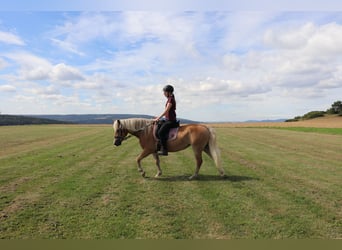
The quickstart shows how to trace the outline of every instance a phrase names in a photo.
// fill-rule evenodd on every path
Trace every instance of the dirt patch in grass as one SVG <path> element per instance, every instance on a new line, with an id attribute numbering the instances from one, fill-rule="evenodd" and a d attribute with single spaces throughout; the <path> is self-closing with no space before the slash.
<path id="1" fill-rule="evenodd" d="M 22 178 L 15 179 L 15 180 L 11 182 L 6 185 L 0 186 L 0 193 L 15 192 L 20 185 L 27 182 L 31 180 L 31 178 L 27 177 L 20 177 Z"/>
<path id="2" fill-rule="evenodd" d="M 30 192 L 28 193 L 27 193 L 16 196 L 14 200 L 6 207 L 0 212 L 0 221 L 3 220 L 4 220 L 9 217 L 9 216 L 18 212 L 19 211 L 24 209 L 28 206 L 36 202 L 40 199 L 40 193 Z"/>

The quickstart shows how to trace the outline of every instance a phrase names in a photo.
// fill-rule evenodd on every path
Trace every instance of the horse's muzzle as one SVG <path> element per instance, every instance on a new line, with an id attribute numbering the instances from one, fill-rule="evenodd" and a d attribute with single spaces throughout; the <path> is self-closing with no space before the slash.
<path id="1" fill-rule="evenodd" d="M 122 142 L 120 139 L 115 139 L 113 144 L 116 146 L 120 146 Z"/>

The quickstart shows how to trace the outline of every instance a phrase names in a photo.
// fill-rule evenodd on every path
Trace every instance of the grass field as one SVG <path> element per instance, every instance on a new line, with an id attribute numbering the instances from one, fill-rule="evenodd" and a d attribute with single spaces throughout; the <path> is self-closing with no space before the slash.
<path id="1" fill-rule="evenodd" d="M 135 158 L 140 151 L 137 140 L 132 138 L 124 142 L 121 147 L 114 148 L 112 144 L 112 127 L 107 126 L 47 125 L 36 126 L 0 127 L 0 238 L 5 239 L 159 239 L 260 239 L 316 238 L 327 239 L 342 238 L 342 153 L 342 140 L 341 129 L 335 129 L 333 135 L 319 130 L 304 132 L 299 129 L 291 130 L 271 128 L 216 127 L 224 168 L 228 176 L 224 179 L 220 178 L 212 161 L 206 156 L 198 180 L 187 181 L 194 169 L 194 158 L 190 149 L 161 158 L 163 176 L 157 179 L 153 178 L 156 171 L 152 157 L 144 159 L 143 166 L 149 177 L 142 179 L 135 165 Z"/>

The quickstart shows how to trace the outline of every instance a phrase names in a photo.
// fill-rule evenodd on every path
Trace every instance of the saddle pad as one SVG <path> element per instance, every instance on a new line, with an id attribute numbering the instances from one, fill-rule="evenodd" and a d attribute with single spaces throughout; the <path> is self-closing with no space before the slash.
<path id="1" fill-rule="evenodd" d="M 171 128 L 169 132 L 168 142 L 169 141 L 171 141 L 176 139 L 177 137 L 179 127 L 175 128 Z M 156 137 L 156 133 L 157 125 L 154 125 L 153 130 L 153 135 L 156 141 L 160 140 Z"/>

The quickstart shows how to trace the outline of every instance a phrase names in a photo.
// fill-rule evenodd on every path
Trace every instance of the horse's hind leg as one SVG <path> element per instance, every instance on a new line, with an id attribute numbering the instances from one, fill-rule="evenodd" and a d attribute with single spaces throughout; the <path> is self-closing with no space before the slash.
<path id="1" fill-rule="evenodd" d="M 160 167 L 160 161 L 159 157 L 157 153 L 153 153 L 153 156 L 155 160 L 156 164 L 158 170 L 156 175 L 154 176 L 157 177 L 158 177 L 162 175 L 162 171 Z"/>
<path id="2" fill-rule="evenodd" d="M 190 177 L 189 178 L 190 180 L 194 179 L 198 177 L 199 171 L 203 161 L 202 158 L 202 150 L 197 150 L 194 148 L 193 148 L 195 156 L 196 162 L 196 166 L 195 173 Z"/>
<path id="3" fill-rule="evenodd" d="M 204 150 L 204 151 L 210 158 L 214 160 L 216 166 L 220 174 L 220 176 L 225 177 L 226 177 L 225 172 L 221 165 L 219 161 L 219 159 L 218 157 L 216 162 L 214 159 L 214 158 L 211 153 L 208 145 L 207 145 Z"/>

